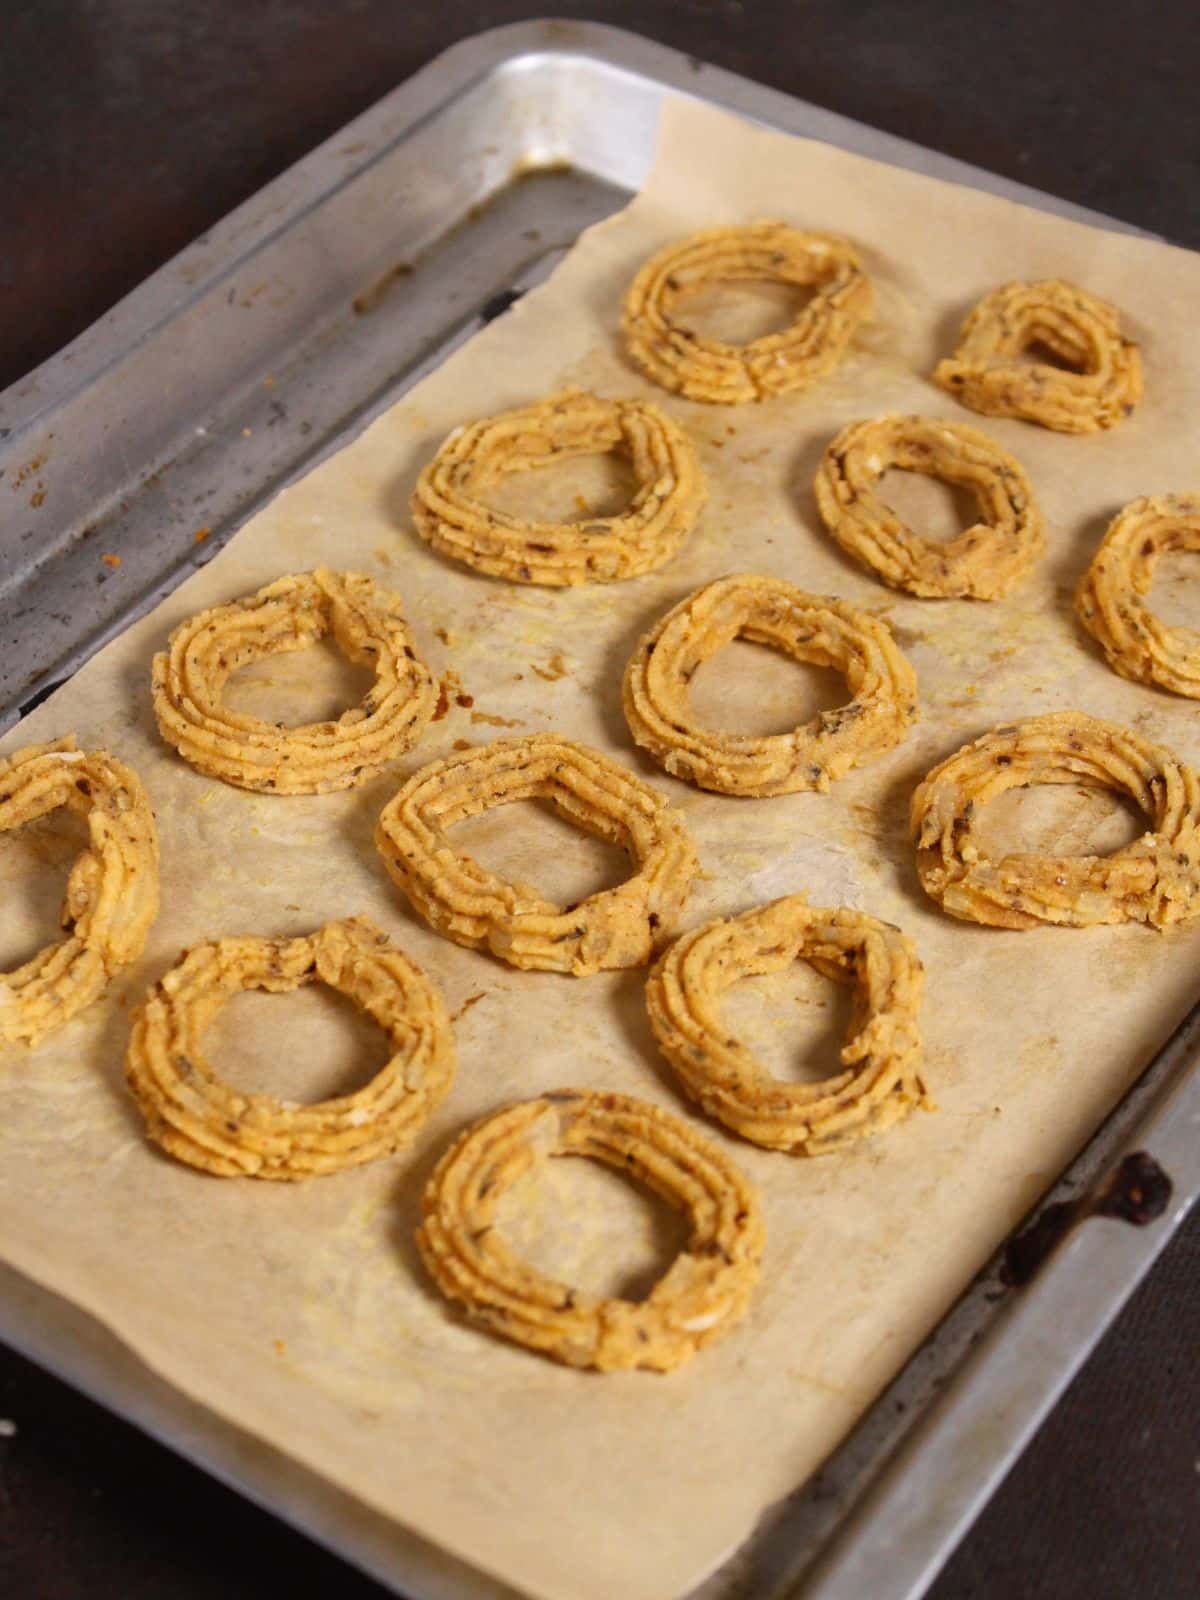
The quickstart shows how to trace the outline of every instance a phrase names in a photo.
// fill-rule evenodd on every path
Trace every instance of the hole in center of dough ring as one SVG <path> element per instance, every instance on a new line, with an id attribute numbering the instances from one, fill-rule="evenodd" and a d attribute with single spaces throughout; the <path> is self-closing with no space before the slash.
<path id="1" fill-rule="evenodd" d="M 433 679 L 414 649 L 398 596 L 361 574 L 322 570 L 286 576 L 246 598 L 199 613 L 174 629 L 166 652 L 155 656 L 152 673 L 154 708 L 160 732 L 196 770 L 241 788 L 280 794 L 322 793 L 363 784 L 418 741 L 437 703 Z M 348 659 L 373 670 L 376 682 L 363 701 L 334 720 L 285 728 L 226 706 L 223 695 L 226 682 L 237 669 L 275 654 L 304 649 L 329 635 Z"/>
<path id="2" fill-rule="evenodd" d="M 479 571 L 512 581 L 558 586 L 625 579 L 656 569 L 668 560 L 694 527 L 705 497 L 702 475 L 692 445 L 677 424 L 651 404 L 632 400 L 608 400 L 574 389 L 453 431 L 420 475 L 410 505 L 417 532 L 438 551 Z M 557 460 L 614 451 L 627 455 L 638 484 L 629 506 L 619 514 L 563 524 L 525 519 L 487 506 L 479 495 L 503 476 L 531 471 Z"/>
<path id="3" fill-rule="evenodd" d="M 763 1246 L 763 1228 L 755 1191 L 715 1145 L 690 1125 L 656 1106 L 617 1094 L 564 1089 L 499 1111 L 464 1133 L 438 1164 L 423 1197 L 423 1220 L 417 1236 L 424 1263 L 444 1294 L 461 1304 L 469 1318 L 492 1331 L 575 1367 L 672 1369 L 743 1316 L 758 1272 Z M 686 1246 L 643 1301 L 590 1296 L 547 1278 L 516 1256 L 495 1224 L 504 1191 L 539 1160 L 568 1155 L 588 1156 L 626 1173 L 689 1217 L 691 1232 Z"/>
<path id="4" fill-rule="evenodd" d="M 658 1043 L 690 1096 L 708 1113 L 754 1143 L 799 1154 L 821 1154 L 882 1130 L 927 1102 L 919 1073 L 921 1050 L 918 1017 L 922 983 L 922 966 L 910 941 L 897 930 L 855 910 L 810 908 L 803 895 L 792 895 L 730 920 L 717 920 L 687 934 L 670 947 L 653 970 L 647 986 L 647 1008 Z M 743 978 L 780 971 L 800 958 L 834 981 L 855 986 L 855 1017 L 841 1056 L 845 1070 L 817 1084 L 792 1084 L 773 1079 L 749 1050 L 729 1035 L 719 1010 L 723 991 Z"/>
<path id="5" fill-rule="evenodd" d="M 306 938 L 274 939 L 246 935 L 198 945 L 185 953 L 136 1011 L 126 1060 L 126 1081 L 146 1120 L 149 1135 L 178 1160 L 215 1175 L 291 1180 L 333 1172 L 386 1156 L 408 1144 L 450 1087 L 455 1065 L 451 1030 L 440 995 L 419 967 L 365 917 L 328 924 Z M 353 1093 L 308 1105 L 238 1091 L 226 1084 L 208 1062 L 202 1048 L 203 1031 L 232 994 L 255 988 L 282 994 L 316 980 L 331 986 L 365 1011 L 386 1034 L 393 1054 L 368 1084 Z"/>
<path id="6" fill-rule="evenodd" d="M 746 796 L 766 796 L 804 790 L 823 790 L 852 767 L 897 744 L 918 712 L 916 676 L 884 623 L 834 598 L 812 596 L 777 578 L 744 574 L 719 579 L 694 592 L 656 623 L 635 649 L 623 679 L 623 705 L 634 739 L 675 776 L 716 792 Z M 824 712 L 791 733 L 761 736 L 706 729 L 697 722 L 688 699 L 687 684 L 699 665 L 738 637 L 768 645 L 797 660 L 831 667 L 844 675 L 854 697 L 846 706 Z"/>
<path id="7" fill-rule="evenodd" d="M 1140 921 L 1161 927 L 1200 916 L 1200 775 L 1168 751 L 1116 725 L 1067 710 L 995 729 L 948 757 L 914 791 L 911 817 L 919 877 L 927 893 L 954 917 L 995 926 L 1026 929 L 1044 923 L 1074 926 Z M 1151 819 L 1154 829 L 1124 848 L 1104 856 L 1059 856 L 1013 853 L 992 861 L 982 852 L 978 838 L 978 815 L 985 803 L 1008 790 L 1038 784 L 1067 784 L 1123 792 Z"/>
<path id="8" fill-rule="evenodd" d="M 643 265 L 627 291 L 622 312 L 622 329 L 628 354 L 640 370 L 653 381 L 692 400 L 723 404 L 750 402 L 805 387 L 833 370 L 842 358 L 856 328 L 869 315 L 872 295 L 856 253 L 846 241 L 830 236 L 803 232 L 776 221 L 710 229 L 667 246 Z M 739 346 L 701 337 L 681 323 L 678 305 L 688 291 L 708 282 L 772 281 L 816 290 L 788 328 Z"/>
<path id="9" fill-rule="evenodd" d="M 418 911 L 438 932 L 463 945 L 490 950 L 513 966 L 587 975 L 605 969 L 643 965 L 673 926 L 699 866 L 682 815 L 650 785 L 600 753 L 547 733 L 492 743 L 434 763 L 417 772 L 382 812 L 375 839 L 389 873 Z M 564 909 L 544 899 L 536 889 L 498 877 L 453 847 L 445 832 L 455 823 L 495 806 L 532 798 L 546 799 L 566 818 L 628 851 L 639 869 L 623 883 Z"/>

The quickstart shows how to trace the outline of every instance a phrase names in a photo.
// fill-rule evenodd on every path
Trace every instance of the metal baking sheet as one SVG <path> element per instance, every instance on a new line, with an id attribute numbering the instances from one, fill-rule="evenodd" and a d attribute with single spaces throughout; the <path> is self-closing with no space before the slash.
<path id="1" fill-rule="evenodd" d="M 695 95 L 771 126 L 1100 225 L 1137 231 L 608 28 L 549 21 L 497 30 L 455 47 L 199 239 L 52 361 L 0 397 L 0 729 L 212 554 L 277 489 L 332 452 L 556 263 L 581 230 L 622 206 L 649 172 L 664 97 Z M 1032 1281 L 1016 1288 L 1003 1258 L 985 1271 L 823 1469 L 773 1512 L 751 1540 L 697 1592 L 707 1600 L 804 1594 L 828 1600 L 921 1594 L 1001 1476 L 1187 1212 L 1200 1186 L 1199 1008 L 1044 1202 L 1034 1244 L 1066 1236 Z M 181 1398 L 96 1325 L 11 1273 L 0 1274 L 0 1330 L 10 1343 L 412 1600 L 492 1600 L 508 1592 Z M 1142 1226 L 1094 1211 L 1086 1196 L 1110 1194 L 1135 1143 L 1147 1149 L 1174 1183 L 1162 1214 Z M 1021 1277 L 1040 1250 L 1025 1246 Z"/>

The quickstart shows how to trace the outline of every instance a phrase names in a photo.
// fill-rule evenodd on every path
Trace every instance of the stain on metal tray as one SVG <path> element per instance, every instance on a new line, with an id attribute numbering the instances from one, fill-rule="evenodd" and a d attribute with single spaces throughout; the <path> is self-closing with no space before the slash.
<path id="1" fill-rule="evenodd" d="M 1141 1228 L 1163 1216 L 1174 1188 L 1171 1178 L 1148 1152 L 1140 1151 L 1127 1155 L 1111 1178 L 1099 1188 L 1073 1200 L 1048 1205 L 1028 1228 L 1008 1242 L 1000 1278 L 1008 1287 L 1020 1287 L 1028 1283 L 1069 1233 L 1082 1222 L 1093 1216 L 1114 1217 Z"/>

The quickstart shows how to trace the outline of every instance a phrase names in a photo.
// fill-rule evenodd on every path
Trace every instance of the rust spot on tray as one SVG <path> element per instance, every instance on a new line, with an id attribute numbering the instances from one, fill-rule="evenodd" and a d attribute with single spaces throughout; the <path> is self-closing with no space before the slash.
<path id="1" fill-rule="evenodd" d="M 1073 1201 L 1055 1203 L 1046 1207 L 1029 1228 L 1012 1238 L 1006 1247 L 1001 1279 L 1006 1286 L 1019 1287 L 1028 1283 L 1075 1226 L 1092 1216 L 1114 1217 L 1142 1228 L 1164 1214 L 1174 1187 L 1171 1179 L 1156 1160 L 1145 1151 L 1128 1154 L 1106 1185 Z"/>
<path id="2" fill-rule="evenodd" d="M 32 478 L 37 474 L 48 458 L 49 450 L 44 449 L 21 466 L 17 468 L 9 482 L 11 488 L 15 491 L 20 489 Z"/>
<path id="3" fill-rule="evenodd" d="M 414 269 L 412 263 L 402 259 L 390 268 L 367 289 L 353 299 L 352 308 L 355 314 L 361 316 L 374 311 L 391 290 L 398 282 L 411 275 Z"/>
<path id="4" fill-rule="evenodd" d="M 1141 1228 L 1165 1214 L 1173 1190 L 1173 1182 L 1155 1159 L 1146 1152 L 1138 1151 L 1127 1157 L 1095 1205 L 1096 1214 L 1118 1218 Z"/>

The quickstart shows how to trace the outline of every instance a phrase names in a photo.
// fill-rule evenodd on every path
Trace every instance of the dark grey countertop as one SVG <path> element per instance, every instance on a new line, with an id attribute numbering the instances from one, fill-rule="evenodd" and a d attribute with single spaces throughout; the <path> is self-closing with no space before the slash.
<path id="1" fill-rule="evenodd" d="M 538 5 L 379 0 L 208 0 L 57 0 L 5 7 L 0 69 L 0 388 L 52 354 L 175 251 L 460 36 L 542 12 Z M 1196 113 L 1200 23 L 1194 0 L 1165 0 L 1139 9 L 1102 0 L 993 5 L 984 0 L 802 0 L 627 0 L 544 8 L 625 26 L 799 96 L 1200 248 L 1200 123 Z M 1200 1595 L 1200 1217 L 1194 1217 L 1124 1313 L 939 1580 L 935 1600 L 1112 1600 Z M 321 1589 L 351 1600 L 383 1591 L 18 1357 L 0 1349 L 0 1414 L 17 1428 L 0 1434 L 0 1596 L 34 1600 L 228 1600 Z"/>

